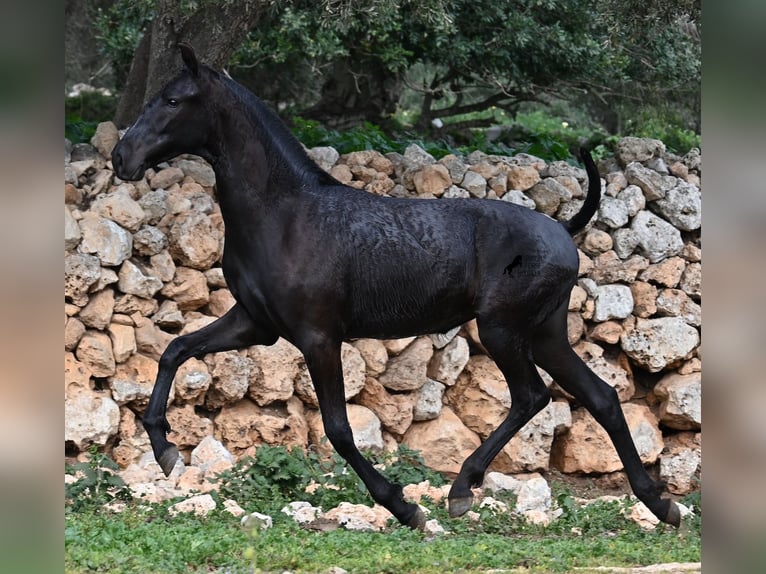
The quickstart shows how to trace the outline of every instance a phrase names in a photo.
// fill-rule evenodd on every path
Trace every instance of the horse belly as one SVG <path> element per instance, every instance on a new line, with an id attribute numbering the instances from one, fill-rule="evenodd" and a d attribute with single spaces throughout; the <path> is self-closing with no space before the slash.
<path id="1" fill-rule="evenodd" d="M 397 338 L 416 335 L 444 332 L 473 318 L 472 299 L 465 281 L 454 277 L 442 277 L 433 273 L 412 273 L 410 269 L 400 269 L 398 273 L 385 277 L 372 277 L 351 285 L 350 302 L 346 325 L 349 338 Z"/>

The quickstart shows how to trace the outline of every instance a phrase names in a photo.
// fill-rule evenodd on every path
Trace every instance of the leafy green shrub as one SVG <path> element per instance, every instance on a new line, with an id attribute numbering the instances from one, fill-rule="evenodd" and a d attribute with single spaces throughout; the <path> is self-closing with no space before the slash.
<path id="1" fill-rule="evenodd" d="M 661 140 L 665 145 L 668 151 L 681 155 L 686 154 L 690 149 L 701 146 L 701 136 L 688 128 L 683 127 L 683 122 L 674 115 L 668 112 L 660 112 L 653 110 L 646 110 L 636 118 L 627 122 L 626 135 L 631 135 Z"/>
<path id="2" fill-rule="evenodd" d="M 115 471 L 119 468 L 116 462 L 104 454 L 99 452 L 96 446 L 91 446 L 89 450 L 89 461 L 66 465 L 65 470 L 67 474 L 81 473 L 82 475 L 75 481 L 65 485 L 65 502 L 68 507 L 75 511 L 81 510 L 85 508 L 97 508 L 115 500 L 121 500 L 128 501 L 132 499 L 132 494 L 129 488 L 122 479 Z"/>
<path id="3" fill-rule="evenodd" d="M 65 137 L 73 143 L 84 143 L 89 142 L 95 132 L 98 123 L 113 118 L 116 110 L 117 100 L 114 96 L 109 96 L 93 91 L 85 91 L 76 96 L 65 99 Z"/>
<path id="4" fill-rule="evenodd" d="M 308 501 L 313 505 L 329 509 L 344 501 L 353 503 L 372 504 L 372 499 L 364 484 L 343 458 L 334 452 L 329 458 L 323 458 L 313 451 L 306 453 L 296 446 L 289 450 L 284 446 L 261 445 L 254 456 L 243 459 L 232 468 L 218 475 L 219 495 L 223 498 L 232 498 L 257 505 L 260 512 L 277 512 L 287 503 L 298 500 Z M 394 482 L 401 484 L 416 483 L 428 479 L 432 485 L 439 486 L 446 482 L 442 475 L 426 467 L 419 453 L 400 445 L 395 453 L 363 453 L 372 464 L 382 467 L 381 472 Z M 311 492 L 306 492 L 308 485 L 313 485 Z"/>

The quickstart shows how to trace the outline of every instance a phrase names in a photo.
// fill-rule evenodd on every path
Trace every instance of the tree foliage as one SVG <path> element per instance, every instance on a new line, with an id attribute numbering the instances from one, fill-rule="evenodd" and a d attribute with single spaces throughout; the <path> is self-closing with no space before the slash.
<path id="1" fill-rule="evenodd" d="M 137 66 L 148 34 L 153 51 L 161 51 L 171 36 L 193 42 L 202 60 L 228 68 L 232 74 L 264 98 L 336 129 L 370 122 L 386 126 L 403 100 L 416 109 L 416 130 L 424 132 L 436 118 L 454 127 L 487 125 L 494 121 L 492 109 L 504 109 L 511 118 L 524 102 L 570 101 L 587 107 L 612 134 L 630 126 L 625 118 L 640 118 L 648 108 L 698 131 L 700 97 L 700 0 L 267 0 L 236 3 L 229 0 L 143 0 L 133 3 L 120 0 L 97 21 L 105 51 L 125 75 L 129 54 L 135 53 L 128 88 L 140 73 L 150 77 L 146 86 L 158 85 L 151 77 L 169 65 L 159 58 L 154 65 Z M 230 25 L 245 7 L 250 11 L 247 29 Z M 169 34 L 165 22 L 174 21 Z M 213 49 L 216 44 L 225 44 L 225 49 Z"/>

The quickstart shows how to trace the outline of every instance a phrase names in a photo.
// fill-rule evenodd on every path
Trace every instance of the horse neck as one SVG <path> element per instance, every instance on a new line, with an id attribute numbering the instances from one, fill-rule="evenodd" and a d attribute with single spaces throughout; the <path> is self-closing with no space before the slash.
<path id="1" fill-rule="evenodd" d="M 214 169 L 221 186 L 230 193 L 247 193 L 250 201 L 260 198 L 271 203 L 300 192 L 324 174 L 309 157 L 281 120 L 259 99 L 231 80 L 224 80 L 216 101 L 214 114 L 219 120 L 214 130 L 211 156 Z"/>

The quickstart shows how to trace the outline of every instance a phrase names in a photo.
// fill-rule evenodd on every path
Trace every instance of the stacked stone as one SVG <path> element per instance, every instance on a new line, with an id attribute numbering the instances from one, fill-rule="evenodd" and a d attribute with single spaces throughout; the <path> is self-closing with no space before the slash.
<path id="1" fill-rule="evenodd" d="M 119 136 L 112 123 L 103 123 L 90 144 L 67 145 L 65 157 L 65 369 L 66 447 L 73 456 L 93 444 L 102 445 L 124 469 L 145 460 L 149 441 L 138 422 L 150 395 L 161 353 L 174 337 L 196 330 L 218 318 L 235 303 L 220 270 L 224 226 L 215 195 L 215 176 L 209 165 L 189 155 L 150 170 L 140 182 L 123 182 L 114 176 L 108 158 Z M 694 488 L 700 460 L 700 395 L 701 251 L 699 246 L 701 157 L 696 153 L 674 158 L 658 140 L 624 138 L 615 159 L 600 163 L 606 186 L 598 215 L 577 239 L 581 262 L 579 280 L 569 302 L 569 340 L 594 371 L 616 388 L 644 463 L 658 463 L 673 492 L 684 493 Z M 444 334 L 383 341 L 363 339 L 342 345 L 348 411 L 357 444 L 362 448 L 395 449 L 398 443 L 420 451 L 429 467 L 454 474 L 467 455 L 504 419 L 511 402 L 502 374 L 484 352 L 474 321 Z M 302 355 L 285 340 L 270 347 L 258 346 L 191 359 L 179 369 L 169 399 L 170 440 L 178 445 L 188 465 L 195 449 L 213 439 L 236 459 L 252 454 L 261 444 L 310 445 L 327 452 L 316 397 Z M 526 154 L 504 157 L 475 152 L 465 157 L 449 155 L 438 161 L 414 144 L 402 154 L 362 151 L 341 156 L 332 148 L 311 148 L 308 155 L 341 182 L 380 195 L 427 198 L 479 197 L 515 203 L 560 219 L 569 217 L 581 207 L 587 182 L 586 171 L 564 162 L 547 162 Z M 569 473 L 610 473 L 622 467 L 605 434 L 590 416 L 543 372 L 555 399 L 519 432 L 496 458 L 491 469 L 505 473 L 544 472 L 552 468 Z"/>

